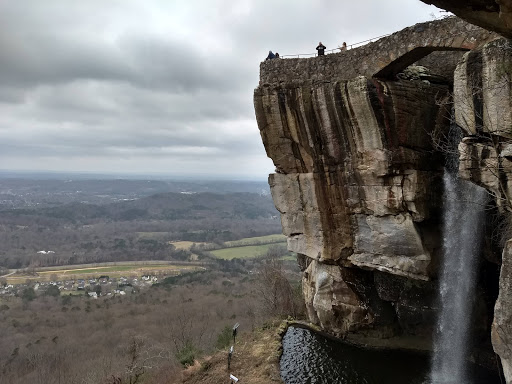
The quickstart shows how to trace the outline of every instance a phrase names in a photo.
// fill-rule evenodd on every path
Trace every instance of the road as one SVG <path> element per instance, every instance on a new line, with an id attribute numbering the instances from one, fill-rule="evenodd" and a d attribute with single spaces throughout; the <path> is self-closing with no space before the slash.
<path id="1" fill-rule="evenodd" d="M 0 278 L 2 278 L 10 276 L 16 273 L 18 271 L 15 269 L 11 270 L 9 270 L 11 271 L 7 274 L 0 276 Z"/>

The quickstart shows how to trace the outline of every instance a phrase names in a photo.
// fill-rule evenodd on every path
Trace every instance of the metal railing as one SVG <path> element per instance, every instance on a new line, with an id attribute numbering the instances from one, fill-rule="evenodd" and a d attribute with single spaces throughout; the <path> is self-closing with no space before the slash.
<path id="1" fill-rule="evenodd" d="M 367 44 L 377 40 L 391 35 L 391 33 L 389 34 L 383 35 L 355 43 L 349 44 L 347 44 L 347 50 L 359 47 Z M 309 57 L 313 57 L 317 56 L 317 53 L 308 53 L 304 54 L 296 54 L 284 55 L 280 55 L 280 58 L 292 58 Z M 341 53 L 341 47 L 340 47 L 324 51 L 327 53 L 337 53 L 334 51 L 340 51 Z"/>

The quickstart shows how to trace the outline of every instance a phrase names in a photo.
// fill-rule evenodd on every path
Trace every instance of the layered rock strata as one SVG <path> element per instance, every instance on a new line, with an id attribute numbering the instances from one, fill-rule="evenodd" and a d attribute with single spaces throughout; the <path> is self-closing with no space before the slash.
<path id="1" fill-rule="evenodd" d="M 310 83 L 300 87 L 262 87 L 255 92 L 255 107 L 262 136 L 269 155 L 274 161 L 278 173 L 271 175 L 269 179 L 275 204 L 282 215 L 283 233 L 288 236 L 288 245 L 291 250 L 323 263 L 345 263 L 383 271 L 416 279 L 428 280 L 428 267 L 433 249 L 422 238 L 428 239 L 428 229 L 424 229 L 422 223 L 428 220 L 437 199 L 434 190 L 439 181 L 439 165 L 432 153 L 430 135 L 436 125 L 439 107 L 435 101 L 447 93 L 447 86 L 408 81 L 398 82 L 386 82 L 359 77 L 350 81 Z"/>
<path id="2" fill-rule="evenodd" d="M 277 172 L 269 177 L 273 200 L 282 217 L 283 233 L 288 236 L 288 248 L 305 258 L 303 287 L 309 318 L 337 335 L 360 329 L 373 330 L 380 335 L 390 336 L 398 329 L 427 333 L 433 317 L 433 295 L 419 300 L 413 297 L 423 290 L 432 290 L 429 280 L 437 257 L 438 224 L 435 213 L 439 207 L 441 159 L 433 153 L 430 136 L 435 128 L 442 121 L 438 100 L 448 94 L 448 86 L 419 81 L 385 81 L 358 77 L 347 81 L 306 81 L 300 86 L 264 86 L 257 89 L 254 96 L 257 119 L 268 155 L 274 160 Z M 377 274 L 371 271 L 382 271 L 386 274 Z"/>
<path id="3" fill-rule="evenodd" d="M 414 26 L 397 34 L 408 36 L 407 50 L 401 46 L 394 50 L 386 44 L 396 42 L 396 34 L 372 46 L 323 57 L 307 59 L 273 60 L 261 64 L 260 84 L 253 94 L 258 126 L 268 155 L 274 162 L 277 171 L 269 177 L 273 199 L 281 215 L 283 232 L 288 238 L 288 248 L 297 253 L 303 273 L 303 289 L 309 319 L 333 334 L 340 335 L 353 331 L 383 338 L 403 334 L 429 337 L 436 313 L 436 278 L 440 243 L 440 198 L 442 194 L 441 179 L 444 161 L 442 152 L 436 151 L 433 140 L 448 129 L 450 110 L 450 87 L 453 82 L 454 58 L 460 56 L 459 52 L 438 54 L 435 60 L 421 59 L 422 64 L 430 64 L 433 71 L 450 77 L 443 82 L 438 75 L 427 78 L 394 77 L 394 73 L 420 51 L 425 54 L 446 46 L 447 25 L 455 26 L 460 43 L 458 47 L 475 48 L 496 36 L 453 19 L 439 22 L 441 32 L 436 42 L 432 23 Z M 381 54 L 374 47 L 388 47 L 386 60 L 373 60 Z M 450 50 L 455 45 L 451 36 Z M 464 45 L 467 38 L 472 47 Z M 408 59 L 401 60 L 401 53 Z"/>

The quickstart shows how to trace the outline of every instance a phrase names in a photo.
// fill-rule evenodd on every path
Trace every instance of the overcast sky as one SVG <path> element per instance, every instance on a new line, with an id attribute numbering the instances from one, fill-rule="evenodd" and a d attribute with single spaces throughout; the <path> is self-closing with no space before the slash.
<path id="1" fill-rule="evenodd" d="M 0 170 L 40 170 L 182 175 L 264 179 L 273 169 L 272 162 L 266 157 L 254 116 L 252 93 L 258 82 L 259 64 L 271 50 L 284 54 L 313 52 L 320 39 L 330 50 L 345 41 L 350 44 L 399 30 L 414 23 L 432 20 L 432 14 L 439 16 L 439 10 L 415 0 L 308 0 L 13 0 L 0 3 Z"/>

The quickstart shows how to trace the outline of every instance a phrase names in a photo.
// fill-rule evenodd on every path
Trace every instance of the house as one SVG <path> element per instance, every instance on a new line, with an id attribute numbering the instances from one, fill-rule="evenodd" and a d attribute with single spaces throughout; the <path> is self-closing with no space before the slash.
<path id="1" fill-rule="evenodd" d="M 67 281 L 64 287 L 64 290 L 72 290 L 73 288 L 73 284 L 68 282 Z"/>
<path id="2" fill-rule="evenodd" d="M 125 292 L 128 293 L 132 293 L 133 291 L 133 287 L 131 286 L 125 286 L 124 289 Z"/>

